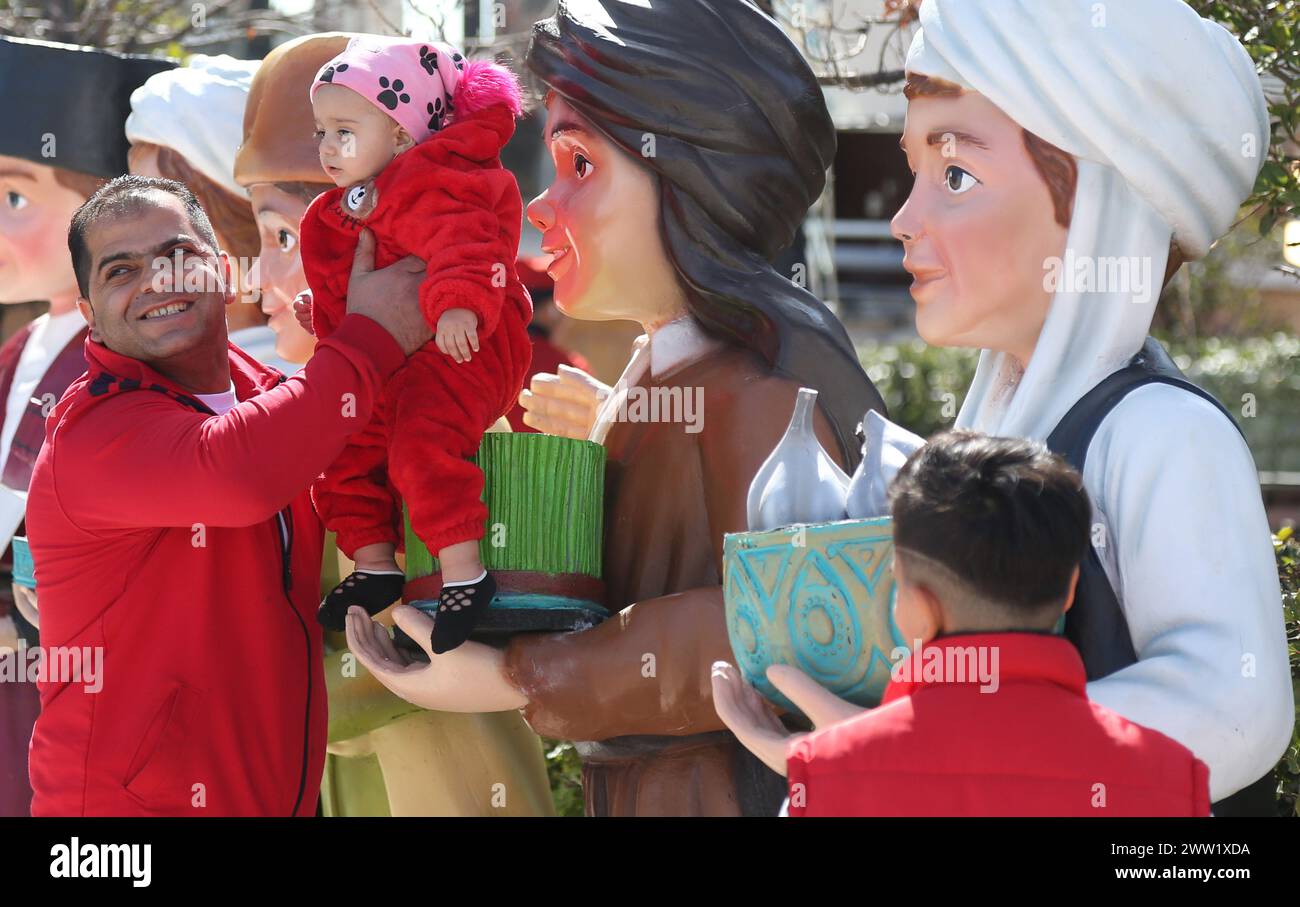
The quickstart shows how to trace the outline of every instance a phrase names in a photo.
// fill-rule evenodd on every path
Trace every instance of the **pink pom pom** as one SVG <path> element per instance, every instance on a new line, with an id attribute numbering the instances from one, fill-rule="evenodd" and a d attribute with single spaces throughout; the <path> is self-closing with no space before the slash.
<path id="1" fill-rule="evenodd" d="M 497 104 L 505 104 L 516 117 L 522 112 L 522 91 L 516 76 L 507 68 L 492 61 L 482 60 L 466 61 L 453 96 L 453 109 L 456 116 L 469 115 Z"/>

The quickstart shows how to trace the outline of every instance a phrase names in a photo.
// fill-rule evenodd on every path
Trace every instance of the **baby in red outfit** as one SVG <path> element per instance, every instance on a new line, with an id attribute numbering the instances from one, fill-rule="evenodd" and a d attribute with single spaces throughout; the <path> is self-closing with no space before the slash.
<path id="1" fill-rule="evenodd" d="M 520 113 L 520 89 L 512 72 L 492 62 L 466 60 L 450 46 L 407 39 L 366 36 L 352 39 L 344 52 L 324 66 L 310 89 L 323 168 L 338 188 L 322 194 L 308 207 L 301 226 L 302 262 L 312 293 L 312 325 L 318 338 L 327 337 L 343 319 L 353 254 L 363 227 L 374 235 L 376 268 L 413 254 L 428 264 L 420 295 L 421 308 L 436 334 L 390 381 L 374 413 L 312 489 L 317 510 L 358 568 L 323 599 L 318 617 L 323 626 L 340 630 L 348 607 L 359 604 L 372 616 L 400 597 L 404 578 L 394 558 L 403 541 L 402 501 L 408 505 L 413 530 L 440 561 L 444 589 L 438 601 L 427 604 L 434 617 L 433 650 L 441 653 L 462 644 L 490 603 L 496 586 L 478 556 L 487 512 L 482 500 L 483 474 L 471 461 L 486 430 L 513 406 L 530 365 L 531 302 L 515 271 L 523 205 L 515 179 L 498 159 Z"/>

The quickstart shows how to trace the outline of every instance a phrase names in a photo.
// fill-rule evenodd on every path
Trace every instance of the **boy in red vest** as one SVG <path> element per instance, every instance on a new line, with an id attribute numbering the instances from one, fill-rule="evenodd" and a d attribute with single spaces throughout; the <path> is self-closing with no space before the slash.
<path id="1" fill-rule="evenodd" d="M 1072 603 L 1081 560 L 1090 544 L 1091 506 L 1078 473 L 1039 443 L 956 431 L 939 435 L 910 458 L 890 488 L 895 537 L 896 625 L 914 649 L 894 665 L 880 707 L 861 711 L 834 697 L 792 667 L 771 668 L 768 677 L 820 727 L 814 733 L 791 737 L 729 665 L 715 667 L 714 692 L 719 715 L 749 748 L 789 779 L 789 815 L 1205 816 L 1209 814 L 1208 768 L 1184 746 L 1088 700 L 1083 662 L 1072 643 L 1052 631 Z"/>

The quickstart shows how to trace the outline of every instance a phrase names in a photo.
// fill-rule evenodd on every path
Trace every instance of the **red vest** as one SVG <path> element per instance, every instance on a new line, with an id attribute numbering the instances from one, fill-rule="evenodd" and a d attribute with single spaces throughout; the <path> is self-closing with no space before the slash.
<path id="1" fill-rule="evenodd" d="M 798 740 L 789 752 L 790 816 L 1208 816 L 1209 810 L 1208 768 L 1184 746 L 1156 731 L 1138 725 L 1086 698 L 1084 665 L 1075 647 L 1063 637 L 1036 633 L 960 634 L 935 640 L 897 666 L 879 707 Z"/>

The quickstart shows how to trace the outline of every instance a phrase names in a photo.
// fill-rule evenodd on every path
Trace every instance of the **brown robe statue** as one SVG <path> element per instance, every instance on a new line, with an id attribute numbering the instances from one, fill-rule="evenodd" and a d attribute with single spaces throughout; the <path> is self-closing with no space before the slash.
<path id="1" fill-rule="evenodd" d="M 681 423 L 618 421 L 608 428 L 604 573 L 611 619 L 583 633 L 515 637 L 507 651 L 507 676 L 530 700 L 523 714 L 534 731 L 545 736 L 578 741 L 588 815 L 776 815 L 784 788 L 781 779 L 751 759 L 714 712 L 710 686 L 711 664 L 731 659 L 722 598 L 722 535 L 746 529 L 746 500 L 751 479 L 785 431 L 799 386 L 774 374 L 756 353 L 729 345 L 653 379 L 647 374 L 636 387 L 679 388 L 684 395 L 703 387 L 701 431 L 690 434 Z M 824 415 L 819 409 L 815 424 L 823 446 L 846 465 Z M 617 406 L 606 405 L 601 422 L 617 416 Z"/>

